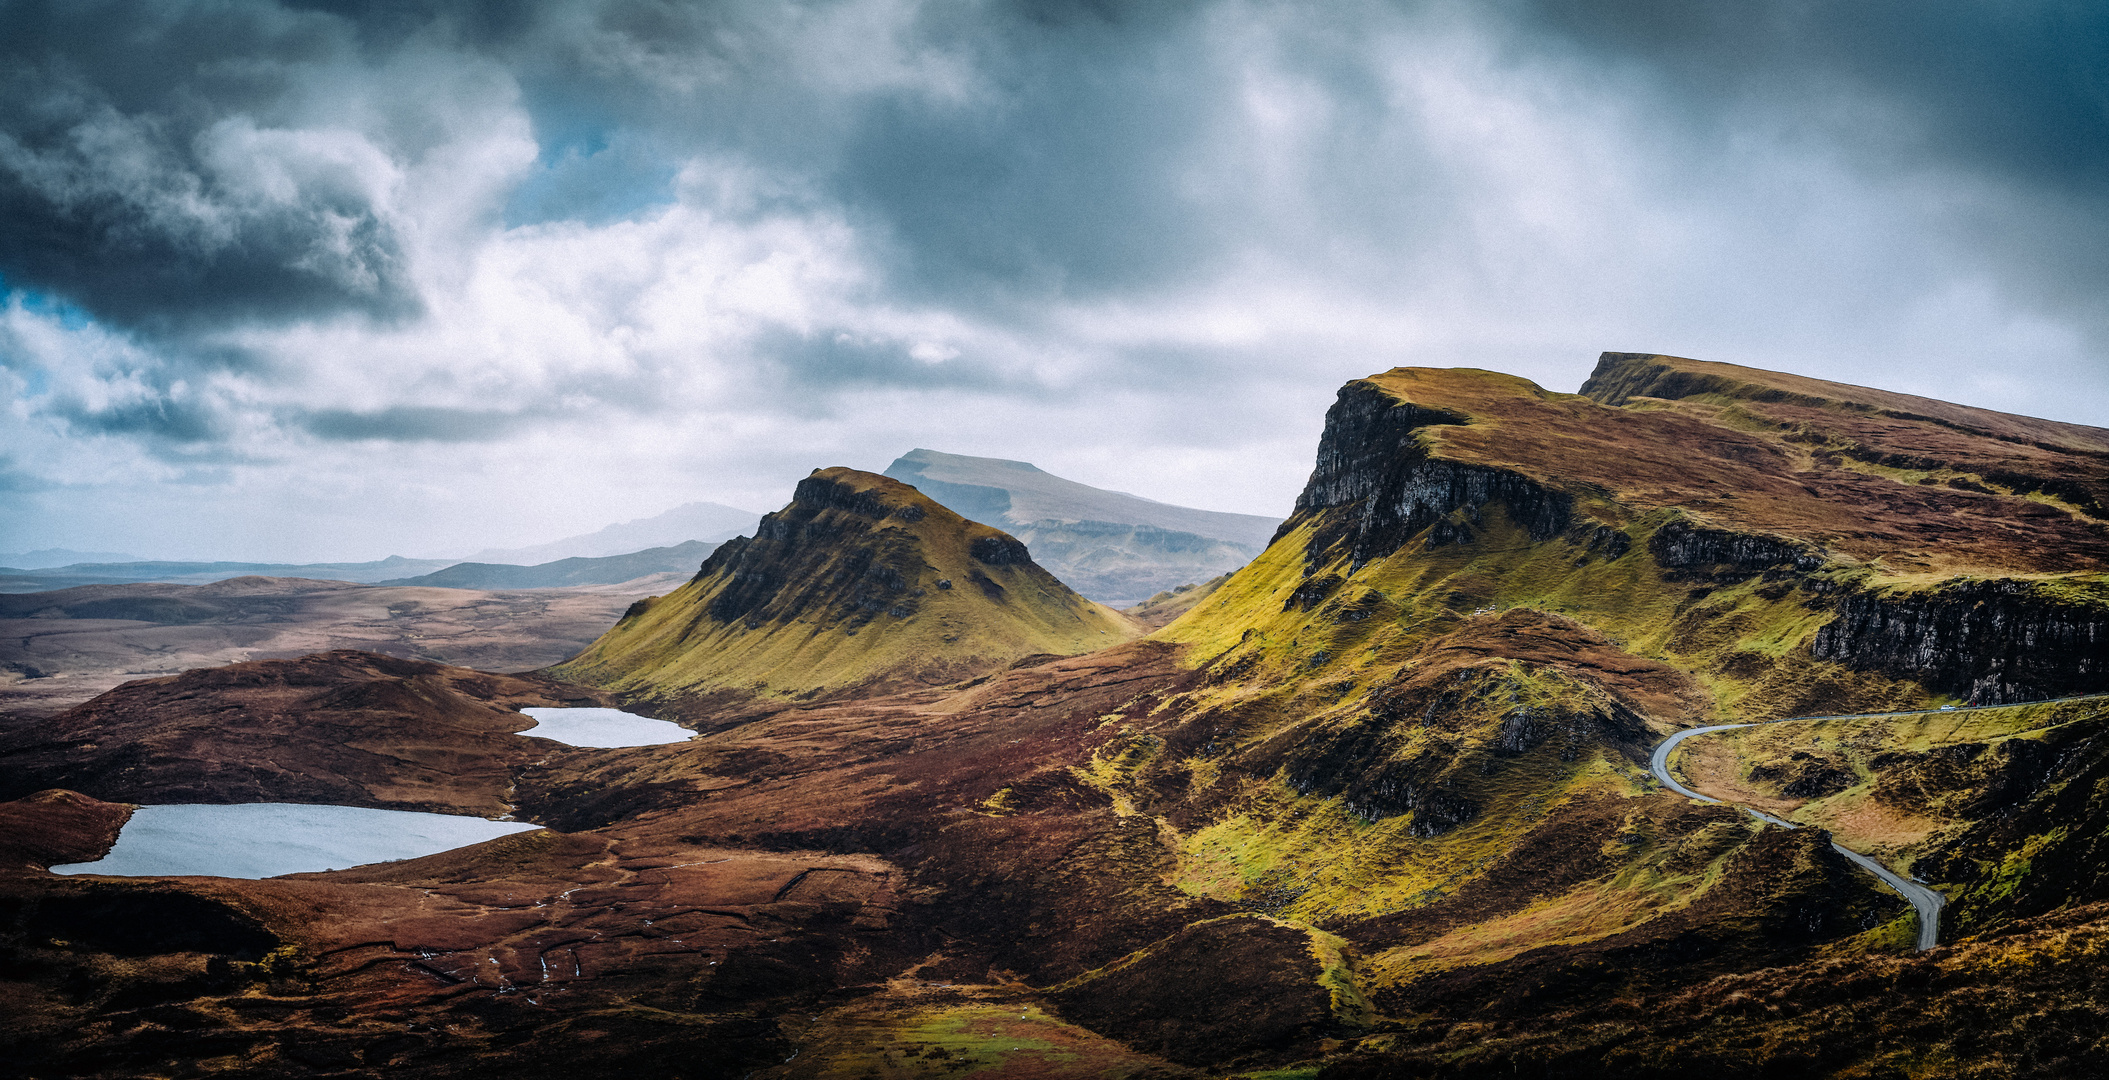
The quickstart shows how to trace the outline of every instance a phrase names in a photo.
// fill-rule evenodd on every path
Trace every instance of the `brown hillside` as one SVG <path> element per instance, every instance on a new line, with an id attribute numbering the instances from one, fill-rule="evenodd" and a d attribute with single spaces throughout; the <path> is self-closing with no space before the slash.
<path id="1" fill-rule="evenodd" d="M 106 800 L 140 803 L 312 802 L 494 816 L 510 809 L 504 798 L 513 768 L 560 749 L 556 743 L 514 735 L 534 725 L 519 707 L 610 704 L 596 692 L 532 676 L 504 676 L 342 649 L 291 660 L 256 661 L 127 683 L 65 713 L 10 730 L 0 741 L 0 798 L 18 798 L 45 788 L 65 788 Z"/>

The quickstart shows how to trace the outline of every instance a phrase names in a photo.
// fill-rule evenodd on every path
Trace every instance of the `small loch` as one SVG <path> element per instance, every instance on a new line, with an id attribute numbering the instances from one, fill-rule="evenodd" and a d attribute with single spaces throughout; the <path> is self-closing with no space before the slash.
<path id="1" fill-rule="evenodd" d="M 676 724 L 609 708 L 529 707 L 518 711 L 537 720 L 537 725 L 518 734 L 550 739 L 574 746 L 594 748 L 621 748 L 679 743 L 689 740 L 695 733 Z"/>
<path id="2" fill-rule="evenodd" d="M 424 856 L 540 827 L 535 825 L 465 816 L 315 804 L 257 803 L 228 805 L 142 805 L 124 825 L 112 850 L 100 861 L 51 866 L 52 873 L 133 876 L 200 875 L 250 879 L 333 869 Z"/>

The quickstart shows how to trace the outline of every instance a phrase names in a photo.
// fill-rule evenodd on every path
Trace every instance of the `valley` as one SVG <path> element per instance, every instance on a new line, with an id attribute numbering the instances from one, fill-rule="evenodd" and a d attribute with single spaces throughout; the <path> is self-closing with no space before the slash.
<path id="1" fill-rule="evenodd" d="M 239 577 L 204 585 L 136 583 L 83 586 L 38 593 L 0 594 L 0 717 L 42 717 L 67 709 L 129 680 L 255 659 L 288 658 L 344 647 L 505 672 L 538 669 L 574 655 L 608 627 L 636 597 L 687 575 L 660 575 L 629 584 L 552 589 L 486 591 L 424 586 L 382 586 L 288 578 Z"/>
<path id="2" fill-rule="evenodd" d="M 0 988 L 8 1052 L 35 1076 L 657 1075 L 760 1078 L 1000 1076 L 1546 1077 L 2083 1075 L 2108 1047 L 2109 853 L 2109 432 L 1687 358 L 1607 352 L 1579 395 L 1480 369 L 1399 368 L 1346 384 L 1330 412 L 1303 495 L 1247 563 L 1118 611 L 1085 597 L 1002 525 L 897 476 L 817 468 L 782 508 L 653 597 L 600 595 L 604 620 L 567 652 L 504 674 L 461 650 L 401 656 L 356 641 L 134 681 L 0 732 Z M 135 805 L 301 802 L 514 819 L 543 828 L 399 861 L 257 879 L 49 874 L 108 851 Z M 683 726 L 681 741 L 601 748 L 524 737 L 542 709 L 617 708 Z M 1942 898 L 1937 923 L 1855 857 Z"/>

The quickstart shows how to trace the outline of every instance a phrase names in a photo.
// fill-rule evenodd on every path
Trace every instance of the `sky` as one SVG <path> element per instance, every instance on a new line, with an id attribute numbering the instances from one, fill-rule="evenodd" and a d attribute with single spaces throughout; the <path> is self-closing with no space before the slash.
<path id="1" fill-rule="evenodd" d="M 449 554 L 548 541 L 701 499 L 769 511 L 815 466 L 880 468 L 912 447 L 1027 460 L 1073 480 L 1206 509 L 1285 515 L 1308 473 L 1325 409 L 1343 382 L 1397 365 L 1487 367 L 1573 392 L 1603 351 L 1658 352 L 1783 370 L 2059 420 L 2109 426 L 2109 4 L 1931 0 L 1519 0 L 1330 2 L 901 1 L 0 2 L 0 550 L 70 547 L 170 558 L 318 561 Z"/>

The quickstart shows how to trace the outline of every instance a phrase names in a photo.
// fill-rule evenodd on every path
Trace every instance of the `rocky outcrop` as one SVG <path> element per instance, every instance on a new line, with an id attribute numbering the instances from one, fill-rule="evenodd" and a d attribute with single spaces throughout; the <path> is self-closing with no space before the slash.
<path id="1" fill-rule="evenodd" d="M 1323 521 L 1310 550 L 1313 559 L 1344 544 L 1355 568 L 1394 552 L 1411 537 L 1442 522 L 1451 526 L 1442 539 L 1453 544 L 1468 537 L 1445 519 L 1459 512 L 1476 525 L 1484 508 L 1498 504 L 1536 540 L 1549 540 L 1567 530 L 1572 519 L 1572 498 L 1513 471 L 1431 457 L 1419 436 L 1425 426 L 1470 424 L 1469 416 L 1401 401 L 1370 382 L 1354 382 L 1343 388 L 1328 415 L 1313 474 L 1278 536 L 1315 516 Z"/>
<path id="2" fill-rule="evenodd" d="M 1821 551 L 1803 543 L 1777 537 L 1698 527 L 1681 518 L 1664 525 L 1649 539 L 1649 551 L 1671 580 L 1707 580 L 1722 583 L 1738 582 L 1767 573 L 1809 573 L 1820 569 L 1825 561 Z"/>
<path id="3" fill-rule="evenodd" d="M 981 536 L 970 543 L 969 553 L 972 558 L 986 564 L 1000 566 L 1020 566 L 1032 564 L 1032 559 L 1024 543 L 1008 535 Z"/>
<path id="4" fill-rule="evenodd" d="M 1754 383 L 1737 375 L 1747 370 L 1724 364 L 1706 365 L 1715 370 L 1691 371 L 1691 361 L 1650 354 L 1603 352 L 1595 369 L 1579 390 L 1581 394 L 1611 406 L 1624 406 L 1637 397 L 1673 400 L 1710 394 L 1769 403 L 1785 403 L 1819 407 L 1837 403 L 1831 398 Z"/>
<path id="5" fill-rule="evenodd" d="M 1501 772 L 1505 761 L 1543 752 L 1569 763 L 1599 751 L 1636 759 L 1649 736 L 1644 719 L 1609 696 L 1575 693 L 1558 702 L 1522 703 L 1506 667 L 1468 667 L 1438 678 L 1424 674 L 1373 693 L 1366 713 L 1347 724 L 1320 729 L 1302 737 L 1286 756 L 1282 775 L 1299 793 L 1341 798 L 1344 808 L 1369 822 L 1412 813 L 1411 833 L 1424 837 L 1441 836 L 1481 814 L 1484 778 Z"/>
<path id="6" fill-rule="evenodd" d="M 2055 594 L 2027 580 L 1963 581 L 1925 592 L 1847 594 L 1833 601 L 1840 615 L 1817 633 L 1810 650 L 1817 657 L 1914 679 L 1933 689 L 1988 704 L 2028 701 L 2109 689 L 2109 588 Z"/>
<path id="7" fill-rule="evenodd" d="M 845 479 L 839 470 L 817 470 L 796 485 L 791 506 L 775 514 L 765 516 L 764 520 L 809 522 L 821 511 L 831 509 L 844 511 L 875 519 L 897 518 L 906 522 L 921 521 L 927 509 L 919 502 L 890 498 L 887 490 L 860 485 Z"/>

